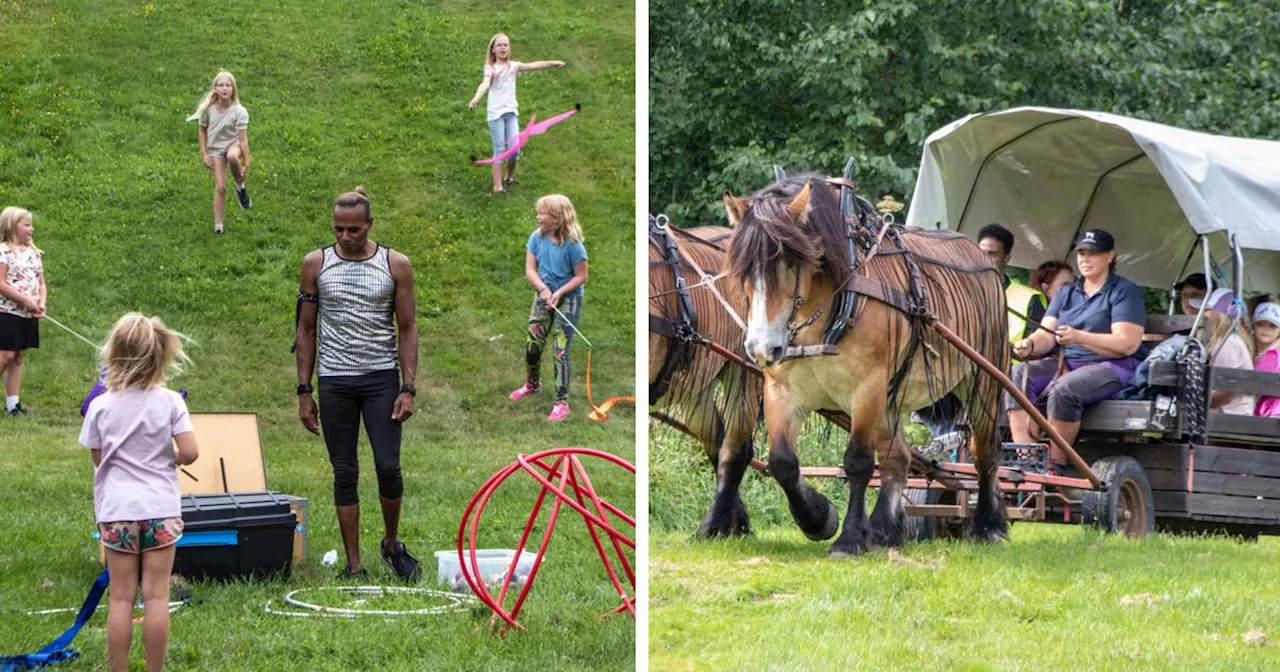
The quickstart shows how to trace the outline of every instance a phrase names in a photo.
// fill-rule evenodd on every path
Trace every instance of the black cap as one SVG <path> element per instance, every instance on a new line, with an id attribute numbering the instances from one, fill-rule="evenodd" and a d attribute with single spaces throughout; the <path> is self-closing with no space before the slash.
<path id="1" fill-rule="evenodd" d="M 1208 286 L 1206 277 L 1204 273 L 1194 273 L 1189 275 L 1179 282 L 1174 285 L 1175 290 L 1181 291 L 1184 286 L 1189 286 L 1202 291 L 1207 291 Z"/>
<path id="2" fill-rule="evenodd" d="M 1087 249 L 1096 252 L 1108 252 L 1114 250 L 1114 239 L 1109 233 L 1101 229 L 1091 229 L 1084 232 L 1077 241 L 1073 250 Z"/>

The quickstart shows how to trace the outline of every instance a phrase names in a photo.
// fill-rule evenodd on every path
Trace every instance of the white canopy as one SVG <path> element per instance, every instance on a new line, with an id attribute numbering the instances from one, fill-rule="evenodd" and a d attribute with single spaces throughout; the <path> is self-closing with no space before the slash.
<path id="1" fill-rule="evenodd" d="M 929 228 L 941 227 L 974 236 L 982 226 L 992 222 L 1003 224 L 1017 236 L 1010 264 L 1029 269 L 1051 259 L 1070 261 L 1071 245 L 1083 229 L 1103 228 L 1115 236 L 1119 271 L 1139 284 L 1166 288 L 1186 274 L 1204 268 L 1196 234 L 1210 234 L 1211 254 L 1220 263 L 1230 258 L 1227 236 L 1233 233 L 1244 254 L 1244 290 L 1280 291 L 1280 142 L 1210 135 L 1100 112 L 1031 107 L 963 117 L 928 136 L 906 223 Z"/>

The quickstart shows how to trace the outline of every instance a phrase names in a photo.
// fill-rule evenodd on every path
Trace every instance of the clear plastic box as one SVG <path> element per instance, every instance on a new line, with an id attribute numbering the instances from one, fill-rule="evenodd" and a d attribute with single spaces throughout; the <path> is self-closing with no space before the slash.
<path id="1" fill-rule="evenodd" d="M 487 583 L 497 583 L 501 581 L 515 556 L 515 549 L 477 549 L 476 554 L 480 567 L 481 578 Z M 455 591 L 468 590 L 458 560 L 458 553 L 456 549 L 438 551 L 434 554 L 437 561 L 437 577 L 439 582 L 448 585 Z M 521 554 L 513 584 L 522 584 L 532 569 L 536 557 L 535 553 L 525 550 Z M 465 553 L 470 564 L 469 555 Z"/>

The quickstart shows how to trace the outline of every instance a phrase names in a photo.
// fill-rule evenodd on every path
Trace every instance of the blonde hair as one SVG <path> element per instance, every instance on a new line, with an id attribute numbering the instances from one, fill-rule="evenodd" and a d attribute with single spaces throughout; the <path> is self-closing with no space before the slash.
<path id="1" fill-rule="evenodd" d="M 553 233 L 562 243 L 566 240 L 576 243 L 584 241 L 584 236 L 581 228 L 577 220 L 576 212 L 572 203 L 566 196 L 559 194 L 550 194 L 539 198 L 535 204 L 535 210 L 544 211 L 554 219 L 553 223 L 547 227 L 540 226 L 539 231 L 543 238 Z"/>
<path id="2" fill-rule="evenodd" d="M 147 389 L 161 385 L 171 371 L 175 374 L 180 372 L 182 363 L 191 363 L 183 350 L 182 341 L 185 337 L 167 327 L 159 317 L 149 317 L 137 312 L 131 312 L 120 318 L 112 329 L 103 347 L 103 355 L 107 369 L 106 384 L 108 390 L 116 391 L 131 387 Z"/>
<path id="3" fill-rule="evenodd" d="M 510 38 L 504 33 L 499 33 L 492 36 L 488 43 L 485 60 L 486 66 L 494 66 L 496 63 L 496 58 L 494 54 L 494 45 L 499 38 L 506 38 L 510 46 Z M 507 61 L 510 62 L 510 53 L 509 51 Z"/>
<path id="4" fill-rule="evenodd" d="M 1254 340 L 1243 320 L 1235 319 L 1217 311 L 1212 309 L 1204 311 L 1209 333 L 1209 340 L 1207 349 L 1211 363 L 1216 356 L 1219 350 L 1232 333 L 1238 334 L 1248 350 L 1250 358 L 1254 357 L 1256 348 Z"/>
<path id="5" fill-rule="evenodd" d="M 14 206 L 9 206 L 0 211 L 0 242 L 12 244 L 16 243 L 17 230 L 18 226 L 22 221 L 33 217 L 32 213 L 26 209 Z M 41 250 L 29 241 L 28 246 L 38 254 L 42 254 Z"/>
<path id="6" fill-rule="evenodd" d="M 198 120 L 208 107 L 214 102 L 216 97 L 215 88 L 219 79 L 225 76 L 229 79 L 232 86 L 232 95 L 231 99 L 234 104 L 239 104 L 238 91 L 238 86 L 234 76 L 229 72 L 222 70 L 217 73 L 212 80 L 209 92 L 203 96 L 200 103 L 193 114 L 186 119 L 186 121 Z"/>

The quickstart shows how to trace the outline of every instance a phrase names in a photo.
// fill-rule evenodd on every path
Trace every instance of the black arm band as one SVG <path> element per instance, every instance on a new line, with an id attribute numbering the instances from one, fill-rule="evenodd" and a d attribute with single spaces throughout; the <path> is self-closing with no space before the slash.
<path id="1" fill-rule="evenodd" d="M 297 344 L 297 328 L 300 322 L 300 313 L 302 304 L 305 302 L 318 304 L 319 294 L 312 294 L 299 290 L 296 300 L 295 311 L 295 339 L 290 351 L 291 353 L 296 352 Z"/>

